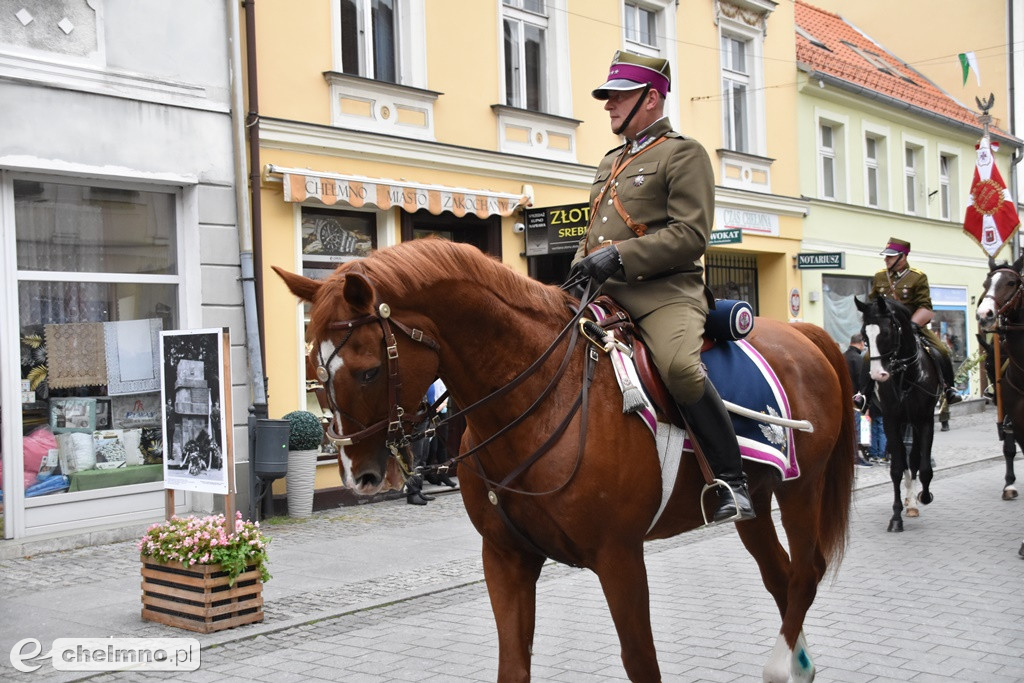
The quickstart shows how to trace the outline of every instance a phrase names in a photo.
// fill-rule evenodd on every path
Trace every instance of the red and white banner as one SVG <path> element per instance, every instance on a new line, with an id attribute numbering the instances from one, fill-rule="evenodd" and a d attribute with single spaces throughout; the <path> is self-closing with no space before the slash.
<path id="1" fill-rule="evenodd" d="M 977 164 L 972 183 L 970 195 L 970 203 L 967 208 L 964 223 L 964 231 L 969 235 L 993 258 L 1021 224 L 1015 206 L 998 169 L 995 164 L 993 153 L 998 149 L 998 143 L 992 143 L 986 135 L 976 146 L 977 152 Z"/>

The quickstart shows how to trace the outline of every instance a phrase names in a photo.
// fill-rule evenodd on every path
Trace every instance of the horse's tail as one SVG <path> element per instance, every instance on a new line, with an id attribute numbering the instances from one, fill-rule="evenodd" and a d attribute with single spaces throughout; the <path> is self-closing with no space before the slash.
<path id="1" fill-rule="evenodd" d="M 848 524 L 853 493 L 855 450 L 855 445 L 859 439 L 856 433 L 852 402 L 853 388 L 846 360 L 836 344 L 821 327 L 806 323 L 792 323 L 794 327 L 817 346 L 829 361 L 839 380 L 842 410 L 842 420 L 839 436 L 827 463 L 822 494 L 818 536 L 819 548 L 829 565 L 834 568 L 840 563 L 846 548 Z"/>

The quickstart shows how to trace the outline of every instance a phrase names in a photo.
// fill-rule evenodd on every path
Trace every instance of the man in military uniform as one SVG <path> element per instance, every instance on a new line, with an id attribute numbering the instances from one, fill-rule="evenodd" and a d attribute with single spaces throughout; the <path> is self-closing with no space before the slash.
<path id="1" fill-rule="evenodd" d="M 896 300 L 905 305 L 912 311 L 911 321 L 925 343 L 939 352 L 940 360 L 939 364 L 944 386 L 944 395 L 948 406 L 960 402 L 962 398 L 955 389 L 950 351 L 928 326 L 934 316 L 927 275 L 918 269 L 910 267 L 907 262 L 911 246 L 909 242 L 891 237 L 881 254 L 887 267 L 875 274 L 872 283 L 870 298 L 881 296 Z M 853 397 L 856 409 L 863 411 L 865 407 L 865 397 L 874 392 L 874 381 L 869 379 L 868 385 Z"/>
<path id="2" fill-rule="evenodd" d="M 709 302 L 713 301 L 703 282 L 701 260 L 706 250 L 714 216 L 714 177 L 708 154 L 698 142 L 673 131 L 663 109 L 670 84 L 668 61 L 618 52 L 613 59 L 607 82 L 591 92 L 594 98 L 605 101 L 613 133 L 624 136 L 627 143 L 610 151 L 600 163 L 591 191 L 591 220 L 574 258 L 570 279 L 590 277 L 632 315 L 671 394 L 678 403 L 717 478 L 727 483 L 731 491 L 721 488 L 713 521 L 750 519 L 754 517 L 735 433 L 721 398 L 706 375 L 699 354 Z"/>

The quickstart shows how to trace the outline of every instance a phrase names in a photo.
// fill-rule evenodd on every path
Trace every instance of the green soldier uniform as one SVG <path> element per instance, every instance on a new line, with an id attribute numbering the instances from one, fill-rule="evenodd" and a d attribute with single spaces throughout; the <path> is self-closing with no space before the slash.
<path id="1" fill-rule="evenodd" d="M 950 350 L 926 324 L 932 320 L 933 308 L 927 275 L 920 270 L 910 267 L 907 263 L 911 244 L 906 241 L 891 236 L 881 255 L 886 258 L 886 268 L 876 273 L 872 281 L 870 297 L 883 296 L 900 302 L 909 308 L 916 327 L 926 345 L 939 352 L 940 357 L 936 359 L 945 386 L 944 395 L 947 406 L 960 402 L 963 398 L 955 391 Z M 854 398 L 854 404 L 860 411 L 866 408 L 866 397 L 874 391 L 874 381 L 868 378 L 868 382 Z"/>
<path id="2" fill-rule="evenodd" d="M 714 175 L 709 156 L 699 142 L 675 132 L 662 110 L 670 84 L 668 61 L 619 52 L 614 57 L 607 82 L 592 92 L 596 99 L 605 100 L 614 133 L 626 136 L 626 144 L 610 151 L 600 163 L 592 186 L 590 223 L 576 253 L 569 281 L 591 278 L 630 313 L 650 351 L 655 364 L 699 442 L 717 479 L 726 483 L 731 491 L 722 486 L 714 521 L 750 519 L 754 516 L 734 430 L 721 398 L 705 374 L 700 357 L 705 318 L 712 299 L 703 282 L 701 260 L 707 248 L 714 217 Z"/>
<path id="3" fill-rule="evenodd" d="M 708 155 L 700 144 L 673 131 L 665 117 L 646 130 L 642 142 L 614 149 L 600 163 L 591 192 L 591 205 L 599 198 L 617 160 L 627 161 L 616 179 L 616 195 L 630 220 L 648 227 L 642 239 L 630 228 L 607 193 L 591 211 L 591 223 L 577 250 L 575 261 L 611 243 L 618 248 L 623 269 L 605 282 L 603 291 L 625 308 L 638 324 L 654 360 L 673 397 L 684 406 L 694 403 L 703 393 L 705 377 L 699 354 L 708 307 L 700 259 L 706 250 L 714 215 L 713 173 Z"/>
<path id="4" fill-rule="evenodd" d="M 871 299 L 878 295 L 896 300 L 908 307 L 912 313 L 921 308 L 933 310 L 928 279 L 926 274 L 916 268 L 908 267 L 903 271 L 890 277 L 888 271 L 884 269 L 875 274 L 872 282 Z M 936 333 L 926 326 L 920 326 L 919 331 L 931 346 L 940 352 L 945 358 L 951 362 L 949 350 Z"/>

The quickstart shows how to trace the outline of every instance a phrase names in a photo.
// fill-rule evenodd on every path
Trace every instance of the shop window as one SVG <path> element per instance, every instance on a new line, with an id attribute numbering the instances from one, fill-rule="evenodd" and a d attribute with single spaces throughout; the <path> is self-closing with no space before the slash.
<path id="1" fill-rule="evenodd" d="M 30 497 L 162 480 L 163 474 L 158 332 L 178 327 L 180 278 L 176 199 L 173 193 L 42 180 L 16 179 L 12 182 L 19 325 L 13 343 L 21 350 L 23 453 L 26 493 Z M 168 467 L 175 467 L 174 454 L 166 454 Z"/>
<path id="2" fill-rule="evenodd" d="M 862 325 L 861 316 L 855 305 L 855 296 L 865 301 L 871 290 L 872 277 L 822 275 L 822 282 L 824 313 L 824 329 L 842 348 L 846 348 L 852 335 L 860 332 Z"/>
<path id="3" fill-rule="evenodd" d="M 316 279 L 327 279 L 340 264 L 368 256 L 377 245 L 376 213 L 363 211 L 337 210 L 302 206 L 300 234 L 302 266 L 303 275 Z M 325 412 L 326 406 L 321 405 L 317 391 L 321 386 L 314 376 L 307 372 L 305 382 L 306 409 L 319 415 Z M 303 302 L 303 324 L 301 344 L 307 354 L 310 350 L 306 343 L 305 328 L 309 321 L 310 303 Z M 330 458 L 329 453 L 320 458 Z"/>

